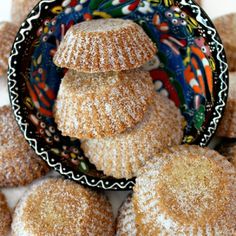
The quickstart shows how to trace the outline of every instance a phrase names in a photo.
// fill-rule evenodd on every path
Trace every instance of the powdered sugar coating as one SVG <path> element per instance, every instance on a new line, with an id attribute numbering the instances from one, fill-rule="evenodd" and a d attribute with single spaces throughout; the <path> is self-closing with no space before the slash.
<path id="1" fill-rule="evenodd" d="M 60 131 L 62 131 L 63 135 L 80 138 L 97 138 L 119 134 L 128 128 L 132 127 L 142 119 L 150 103 L 155 92 L 153 83 L 149 73 L 140 70 L 136 70 L 120 72 L 116 72 L 89 74 L 81 73 L 69 70 L 61 83 L 54 109 L 54 117 Z"/>
<path id="2" fill-rule="evenodd" d="M 76 70 L 82 72 L 90 73 L 127 70 L 138 68 L 153 58 L 157 50 L 154 44 L 139 25 L 129 20 L 119 19 L 101 19 L 83 22 L 71 27 L 67 32 L 54 57 L 54 63 L 58 66 Z"/>
<path id="3" fill-rule="evenodd" d="M 75 25 L 75 30 L 78 31 L 86 33 L 105 32 L 115 31 L 119 31 L 127 28 L 131 26 L 129 25 L 135 24 L 130 20 L 126 20 L 114 18 L 112 18 L 108 20 L 106 19 L 99 19 L 91 21 L 86 21 L 79 24 Z"/>
<path id="4" fill-rule="evenodd" d="M 221 235 L 233 236 L 236 232 L 236 173 L 235 169 L 225 158 L 213 150 L 205 149 L 195 146 L 178 146 L 165 151 L 149 162 L 145 167 L 140 170 L 136 183 L 133 200 L 136 217 L 136 223 L 140 226 L 138 235 Z"/>
<path id="5" fill-rule="evenodd" d="M 16 236 L 62 235 L 60 236 L 75 235 L 81 236 L 88 235 L 94 235 L 109 236 L 114 235 L 114 229 L 112 211 L 111 206 L 105 196 L 92 191 L 81 186 L 71 181 L 60 179 L 47 179 L 49 180 L 42 181 L 32 187 L 19 202 L 15 210 L 12 227 L 13 233 Z"/>
<path id="6" fill-rule="evenodd" d="M 0 192 L 0 235 L 3 236 L 7 236 L 10 230 L 11 220 L 11 216 L 10 209 L 9 209 L 4 195 Z"/>
<path id="7" fill-rule="evenodd" d="M 94 164 L 98 170 L 102 170 L 106 175 L 115 177 L 116 178 L 124 178 L 128 179 L 136 176 L 138 170 L 144 165 L 146 161 L 153 157 L 163 149 L 169 146 L 180 144 L 183 136 L 183 131 L 182 127 L 183 119 L 178 108 L 174 104 L 174 103 L 167 98 L 156 93 L 153 98 L 154 102 L 149 108 L 144 117 L 144 119 L 133 128 L 113 137 L 108 137 L 97 139 L 83 140 L 81 146 L 84 151 L 85 155 L 89 158 L 90 162 Z"/>
<path id="8" fill-rule="evenodd" d="M 11 48 L 15 38 L 18 28 L 17 26 L 12 23 L 8 22 L 0 22 L 0 63 L 0 76 L 6 74 L 8 66 L 8 60 L 10 53 Z"/>
<path id="9" fill-rule="evenodd" d="M 135 223 L 135 216 L 134 209 L 132 201 L 132 197 L 130 194 L 125 201 L 120 207 L 117 219 L 116 232 L 116 236 L 135 236 L 137 235 L 137 231 Z"/>
<path id="10" fill-rule="evenodd" d="M 23 136 L 15 120 L 11 107 L 7 105 L 0 107 L 0 146 L 20 146 L 22 143 L 22 139 L 24 144 Z"/>
<path id="11" fill-rule="evenodd" d="M 11 110 L 11 106 L 4 106 L 0 108 L 0 187 L 11 187 L 29 184 L 34 180 L 46 174 L 49 170 L 48 166 L 42 159 L 37 156 L 25 140 L 15 120 Z"/>
<path id="12" fill-rule="evenodd" d="M 219 126 L 217 130 L 217 136 L 224 137 L 232 138 L 236 138 L 236 72 L 231 72 L 229 75 L 229 91 L 228 98 L 224 114 Z"/>

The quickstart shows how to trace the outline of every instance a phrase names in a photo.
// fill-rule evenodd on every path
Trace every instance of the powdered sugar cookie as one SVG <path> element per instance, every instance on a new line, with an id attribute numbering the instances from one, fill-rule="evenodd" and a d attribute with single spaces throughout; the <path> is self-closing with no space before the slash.
<path id="1" fill-rule="evenodd" d="M 69 70 L 68 72 L 62 81 L 54 108 L 54 117 L 59 129 L 62 131 L 63 135 L 79 138 L 97 138 L 116 135 L 120 133 L 128 128 L 132 127 L 142 119 L 150 103 L 155 92 L 153 83 L 149 73 L 140 70 L 136 70 L 120 72 L 101 73 L 95 74 L 78 73 L 78 72 Z"/>
<path id="2" fill-rule="evenodd" d="M 11 106 L 4 106 L 0 108 L 0 187 L 11 187 L 29 184 L 34 180 L 46 174 L 49 170 L 48 166 L 42 159 L 37 156 L 25 140 L 15 120 L 11 110 Z"/>
<path id="3" fill-rule="evenodd" d="M 116 231 L 116 236 L 135 236 L 137 235 L 137 231 L 135 223 L 135 216 L 134 209 L 132 201 L 132 197 L 130 194 L 121 206 L 119 210 L 117 218 Z"/>
<path id="4" fill-rule="evenodd" d="M 133 203 L 136 216 L 136 223 L 139 227 L 138 235 L 144 235 L 148 236 L 159 235 L 232 235 L 236 234 L 236 170 L 223 156 L 212 150 L 201 148 L 197 146 L 177 146 L 158 155 L 152 160 L 141 170 L 136 180 L 136 185 L 134 189 Z"/>
<path id="5" fill-rule="evenodd" d="M 106 175 L 115 177 L 116 178 L 124 178 L 128 179 L 135 176 L 142 165 L 144 165 L 146 161 L 150 159 L 163 149 L 169 146 L 180 144 L 183 136 L 183 126 L 182 128 L 183 119 L 178 108 L 174 104 L 171 100 L 163 96 L 156 94 L 153 103 L 149 108 L 143 120 L 133 128 L 113 137 L 109 137 L 97 139 L 83 140 L 81 146 L 84 151 L 85 155 L 89 158 L 90 162 L 94 164 L 98 170 L 102 170 Z"/>
<path id="6" fill-rule="evenodd" d="M 94 235 L 109 236 L 114 235 L 114 229 L 112 211 L 111 206 L 105 196 L 94 191 L 85 188 L 69 180 L 57 179 L 49 179 L 35 184 L 25 195 L 18 204 L 15 210 L 12 226 L 12 230 L 15 236 L 30 235 L 30 236 L 51 235 L 62 235 L 60 236 L 75 235 L 81 236 L 88 235 Z"/>
<path id="7" fill-rule="evenodd" d="M 59 47 L 57 52 L 54 57 L 54 63 L 58 66 L 76 70 L 88 73 L 115 71 L 128 70 L 137 68 L 144 64 L 153 58 L 157 50 L 154 44 L 139 25 L 130 20 L 118 19 L 99 19 L 97 20 L 86 21 L 73 26 L 69 29 Z"/>

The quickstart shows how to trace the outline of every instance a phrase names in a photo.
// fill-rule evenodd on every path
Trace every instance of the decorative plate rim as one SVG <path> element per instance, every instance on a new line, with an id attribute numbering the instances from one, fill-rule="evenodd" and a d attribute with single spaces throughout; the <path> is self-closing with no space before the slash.
<path id="1" fill-rule="evenodd" d="M 17 122 L 25 138 L 36 153 L 39 156 L 51 167 L 65 177 L 66 177 L 87 186 L 105 190 L 131 190 L 135 183 L 135 179 L 127 180 L 122 179 L 106 180 L 100 179 L 96 177 L 92 177 L 82 173 L 75 175 L 72 170 L 69 169 L 62 166 L 61 162 L 56 162 L 50 157 L 49 153 L 42 148 L 39 148 L 37 138 L 29 138 L 29 127 L 20 112 L 21 105 L 18 100 L 19 96 L 17 84 L 17 76 L 15 66 L 18 62 L 13 59 L 20 54 L 18 50 L 21 47 L 17 46 L 22 43 L 26 38 L 27 32 L 33 29 L 33 22 L 40 18 L 42 11 L 48 9 L 48 4 L 54 3 L 58 0 L 41 0 L 34 8 L 22 24 L 16 36 L 9 59 L 8 66 L 8 87 L 11 105 Z M 226 104 L 228 91 L 228 67 L 223 45 L 217 31 L 213 26 L 213 24 L 209 17 L 201 7 L 191 0 L 176 0 L 184 6 L 190 6 L 193 12 L 197 13 L 196 20 L 212 33 L 212 40 L 215 42 L 218 49 L 217 56 L 217 60 L 219 61 L 221 74 L 219 75 L 219 79 L 221 82 L 222 88 L 218 95 L 217 105 L 215 106 L 211 123 L 205 131 L 199 145 L 203 147 L 209 143 L 214 134 L 221 119 Z"/>

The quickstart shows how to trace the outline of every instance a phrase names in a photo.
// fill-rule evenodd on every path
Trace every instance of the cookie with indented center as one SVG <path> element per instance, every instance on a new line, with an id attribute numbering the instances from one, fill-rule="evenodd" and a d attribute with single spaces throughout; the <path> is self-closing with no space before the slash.
<path id="1" fill-rule="evenodd" d="M 203 148 L 196 146 L 177 146 L 163 152 L 158 155 L 144 166 L 139 172 L 134 189 L 133 200 L 136 224 L 139 226 L 137 235 L 144 235 L 148 236 L 159 235 L 222 235 L 232 236 L 236 234 L 236 171 L 233 165 L 223 156 L 212 150 Z"/>
<path id="2" fill-rule="evenodd" d="M 28 235 L 33 236 L 49 235 L 72 236 L 83 236 L 87 235 L 104 236 L 110 236 L 114 235 L 114 228 L 112 210 L 111 206 L 107 199 L 103 194 L 87 189 L 76 183 L 68 180 L 58 179 L 48 179 L 35 184 L 23 197 L 18 204 L 15 210 L 13 218 L 12 229 L 14 236 L 24 236 Z"/>

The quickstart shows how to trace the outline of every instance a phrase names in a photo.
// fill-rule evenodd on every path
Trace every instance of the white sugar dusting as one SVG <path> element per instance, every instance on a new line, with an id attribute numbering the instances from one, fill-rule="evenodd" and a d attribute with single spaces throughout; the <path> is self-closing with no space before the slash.
<path id="1" fill-rule="evenodd" d="M 136 217 L 140 217 L 139 214 L 142 214 L 142 218 L 139 218 L 140 227 L 149 231 L 148 235 L 153 235 L 155 231 L 159 231 L 164 234 L 173 235 L 213 235 L 213 229 L 216 235 L 230 235 L 233 231 L 235 234 L 235 222 L 236 210 L 235 206 L 236 192 L 231 186 L 235 186 L 236 180 L 231 180 L 224 165 L 228 162 L 223 158 L 218 158 L 219 154 L 213 151 L 195 146 L 180 146 L 169 149 L 170 150 L 158 155 L 143 168 L 142 168 L 136 181 L 136 185 L 134 189 L 134 201 Z M 179 180 L 174 176 L 175 183 L 170 181 L 175 172 L 179 174 Z M 191 199 L 197 199 L 201 200 L 197 207 Z M 165 202 L 169 197 L 173 197 L 172 205 Z M 163 188 L 169 192 L 162 193 L 161 187 L 165 183 L 168 185 Z M 176 171 L 171 172 L 168 168 L 172 163 Z M 176 192 L 178 183 L 181 183 L 181 189 Z M 198 161 L 199 167 L 193 167 L 191 163 L 197 164 Z M 180 168 L 176 163 L 182 163 L 184 167 Z M 215 217 L 213 224 L 207 221 Z M 216 213 L 221 207 L 224 212 Z M 172 208 L 173 202 L 177 204 L 173 210 Z M 178 207 L 178 215 L 173 214 Z M 216 197 L 214 191 L 219 192 Z M 205 178 L 203 182 L 201 175 Z M 195 159 L 190 161 L 190 157 Z M 204 201 L 209 203 L 204 205 Z M 194 172 L 191 168 L 195 168 Z M 185 215 L 189 217 L 185 219 Z M 200 223 L 203 227 L 199 227 Z M 236 175 L 235 169 L 234 176 Z"/>
<path id="2" fill-rule="evenodd" d="M 76 29 L 82 32 L 94 33 L 99 32 L 119 31 L 123 29 L 124 28 L 130 27 L 130 25 L 134 25 L 134 22 L 130 20 L 118 19 L 112 18 L 108 20 L 107 19 L 103 19 L 93 20 L 92 23 L 89 21 L 80 23 L 74 26 Z"/>
<path id="3" fill-rule="evenodd" d="M 70 181 L 59 179 L 49 179 L 35 184 L 24 196 L 17 205 L 12 226 L 13 232 L 16 235 L 29 236 L 39 235 L 39 233 L 46 235 L 101 235 L 108 236 L 114 234 L 112 211 L 111 207 L 106 198 L 102 195 L 86 189 Z"/>
<path id="4" fill-rule="evenodd" d="M 135 215 L 133 207 L 132 198 L 131 196 L 128 196 L 124 203 L 122 205 L 119 210 L 117 221 L 117 229 L 116 236 L 122 236 L 124 235 L 135 236 L 137 235 L 137 231 L 135 223 Z"/>
<path id="5" fill-rule="evenodd" d="M 128 70 L 138 68 L 153 58 L 157 50 L 156 46 L 152 42 L 140 26 L 129 20 L 115 19 L 104 19 L 100 20 L 94 20 L 81 23 L 71 27 L 67 32 L 58 49 L 54 57 L 54 62 L 57 66 L 88 73 L 113 71 Z"/>
<path id="6" fill-rule="evenodd" d="M 132 127 L 142 119 L 151 101 L 152 97 L 155 92 L 151 77 L 148 72 L 137 70 L 120 72 L 98 73 L 91 74 L 87 73 L 80 73 L 75 71 L 69 70 L 63 79 L 60 88 L 54 110 L 56 121 L 60 130 L 66 135 L 79 138 L 86 138 L 110 136 L 120 133 L 128 128 Z"/>
<path id="7" fill-rule="evenodd" d="M 129 129 L 125 132 L 115 136 L 96 139 L 92 139 L 83 141 L 82 146 L 85 153 L 93 164 L 94 164 L 107 175 L 111 175 L 117 178 L 130 178 L 137 175 L 138 170 L 146 161 L 168 146 L 179 144 L 181 143 L 183 135 L 182 124 L 183 119 L 178 109 L 171 101 L 157 94 L 155 97 L 155 103 L 150 107 L 143 120 L 133 128 Z M 133 115 L 132 109 L 129 113 L 131 118 Z M 103 167 L 102 163 L 108 164 Z M 172 131 L 176 129 L 176 133 Z"/>

